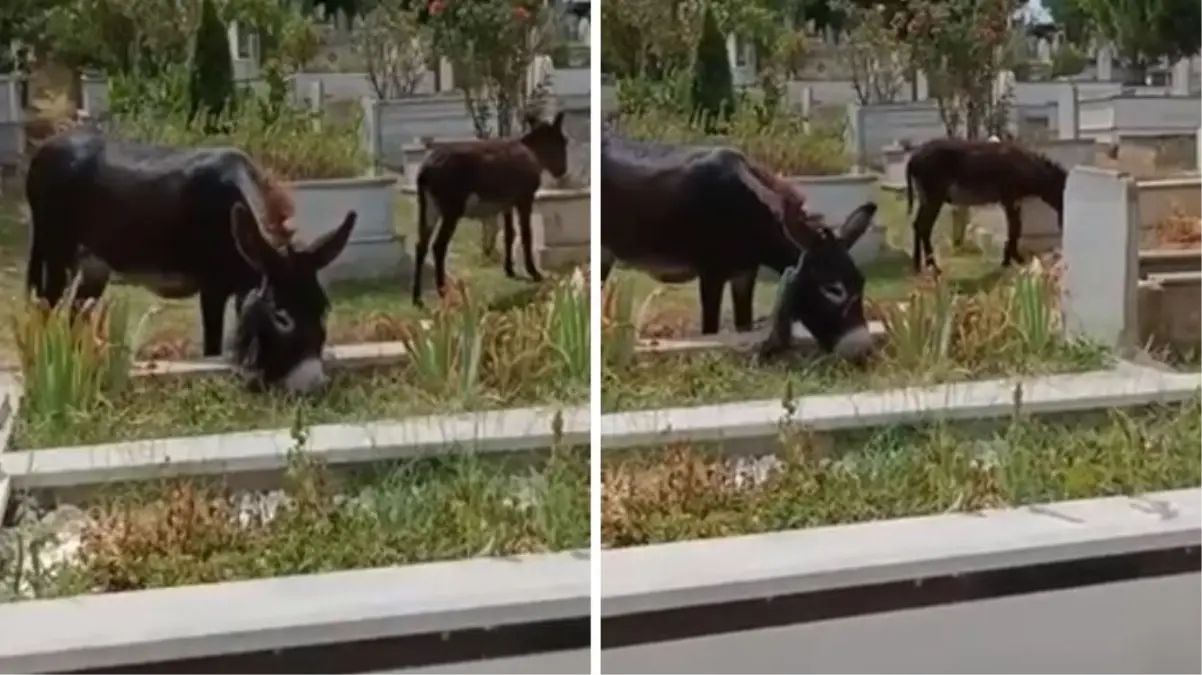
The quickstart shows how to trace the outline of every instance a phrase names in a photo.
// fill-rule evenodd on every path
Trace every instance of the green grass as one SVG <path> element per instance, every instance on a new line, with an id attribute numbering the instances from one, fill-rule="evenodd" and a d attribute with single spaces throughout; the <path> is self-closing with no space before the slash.
<path id="1" fill-rule="evenodd" d="M 777 531 L 1019 505 L 1194 487 L 1202 483 L 1202 458 L 1197 449 L 1202 428 L 1202 407 L 1195 401 L 1138 413 L 1108 412 L 1100 423 L 1035 421 L 1019 415 L 998 432 L 943 425 L 893 428 L 869 436 L 825 437 L 829 444 L 783 424 L 781 462 L 758 481 L 718 454 L 716 446 L 679 446 L 628 452 L 603 462 L 602 541 L 609 548 Z"/>
<path id="2" fill-rule="evenodd" d="M 507 408 L 551 403 L 582 404 L 588 400 L 588 383 L 555 377 L 535 378 L 516 383 L 511 388 L 487 387 L 476 397 L 450 397 L 422 389 L 410 365 L 335 371 L 329 393 L 314 399 L 299 398 L 279 392 L 250 393 L 235 379 L 228 376 L 208 376 L 173 378 L 136 378 L 128 391 L 102 403 L 98 409 L 62 420 L 33 418 L 25 413 L 18 418 L 10 448 L 27 449 L 289 427 L 299 415 L 308 424 L 319 424 L 386 420 L 426 414 L 448 414 L 462 411 Z"/>
<path id="3" fill-rule="evenodd" d="M 39 335 L 37 342 L 24 337 L 25 361 L 35 364 L 26 378 L 25 404 L 20 409 L 10 447 L 25 449 L 287 427 L 299 418 L 304 424 L 373 421 L 422 415 L 538 405 L 579 405 L 588 399 L 588 298 L 575 280 L 566 279 L 549 286 L 527 306 L 504 311 L 489 310 L 471 297 L 454 293 L 430 314 L 430 323 L 408 334 L 404 342 L 410 356 L 387 366 L 331 370 L 331 383 L 322 393 L 301 398 L 277 389 L 257 393 L 232 374 L 119 378 L 95 377 L 95 370 L 109 367 L 113 355 L 96 336 L 111 335 L 102 314 L 92 313 L 97 324 L 68 323 L 67 313 L 59 313 L 23 332 Z"/>
<path id="4" fill-rule="evenodd" d="M 508 464 L 467 454 L 407 462 L 352 475 L 332 474 L 302 455 L 294 457 L 283 488 L 288 498 L 271 517 L 240 515 L 237 496 L 221 483 L 183 480 L 114 489 L 80 506 L 87 515 L 76 554 L 39 572 L 17 571 L 13 558 L 0 559 L 0 601 L 24 596 L 54 597 L 401 565 L 484 556 L 502 556 L 584 548 L 589 542 L 588 449 L 558 449 L 537 466 Z M 26 555 L 34 555 L 56 544 L 33 524 L 10 530 L 21 537 Z"/>
<path id="5" fill-rule="evenodd" d="M 332 306 L 328 327 L 330 344 L 396 340 L 402 326 L 425 316 L 410 301 L 412 278 L 393 278 L 365 281 L 351 281 L 333 284 L 329 290 Z M 113 284 L 110 295 L 123 297 L 131 303 L 135 317 L 153 311 L 145 343 L 139 353 L 144 358 L 175 359 L 199 357 L 201 352 L 199 305 L 197 299 L 164 300 L 139 287 Z M 24 200 L 8 198 L 0 202 L 0 327 L 0 366 L 16 363 L 8 327 L 14 312 L 23 308 L 28 228 L 23 214 Z M 513 304 L 530 295 L 535 286 L 525 278 L 510 279 L 504 275 L 500 261 L 486 261 L 481 251 L 480 223 L 466 220 L 458 230 L 448 257 L 448 275 L 465 282 L 477 298 L 490 302 Z M 398 232 L 406 237 L 405 244 L 411 257 L 416 235 L 415 211 L 410 200 L 397 194 L 395 221 Z M 423 283 L 429 299 L 435 297 L 431 274 Z M 234 318 L 230 308 L 227 320 L 227 328 Z"/>
<path id="6" fill-rule="evenodd" d="M 1060 343 L 1045 352 L 1014 353 L 1011 358 L 1000 358 L 972 365 L 952 360 L 941 364 L 905 366 L 891 363 L 887 356 L 865 366 L 851 366 L 832 357 L 797 356 L 766 364 L 756 363 L 752 354 L 716 350 L 641 357 L 622 370 L 604 369 L 602 385 L 602 407 L 605 412 L 714 404 L 759 399 L 768 399 L 986 379 L 1016 374 L 1041 375 L 1070 372 L 1081 372 L 1105 367 L 1113 362 L 1105 351 L 1087 344 Z"/>

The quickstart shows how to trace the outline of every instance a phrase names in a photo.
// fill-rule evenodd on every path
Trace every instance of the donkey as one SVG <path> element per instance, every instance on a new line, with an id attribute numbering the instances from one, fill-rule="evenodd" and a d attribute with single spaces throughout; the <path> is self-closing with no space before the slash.
<path id="1" fill-rule="evenodd" d="M 703 334 L 714 334 L 719 330 L 723 288 L 730 281 L 736 330 L 751 331 L 754 287 L 759 267 L 766 266 L 782 274 L 788 267 L 797 267 L 784 310 L 776 313 L 791 326 L 794 319 L 805 325 L 822 348 L 848 358 L 862 357 L 874 346 L 863 313 L 864 278 L 847 251 L 867 229 L 877 208 L 867 203 L 837 231 L 818 225 L 804 214 L 804 198 L 790 185 L 748 159 L 742 152 L 727 148 L 636 142 L 605 134 L 601 143 L 602 245 L 601 277 L 604 282 L 618 260 L 665 283 L 676 284 L 699 279 Z M 766 346 L 766 352 L 778 351 L 776 343 Z"/>
<path id="2" fill-rule="evenodd" d="M 356 212 L 348 211 L 341 225 L 307 245 L 294 245 L 286 222 L 293 212 L 291 198 L 241 151 L 228 148 L 186 149 L 111 140 L 92 130 L 78 128 L 46 140 L 30 160 L 26 183 L 32 231 L 26 282 L 28 290 L 55 306 L 61 299 L 68 279 L 80 268 L 85 299 L 102 295 L 112 271 L 166 299 L 200 296 L 205 357 L 221 354 L 225 308 L 231 295 L 239 312 L 243 348 L 234 358 L 266 384 L 281 384 L 287 389 L 303 393 L 317 390 L 327 381 L 320 367 L 329 301 L 316 275 L 345 249 L 356 220 Z M 250 309 L 243 301 L 258 288 Z"/>
<path id="3" fill-rule="evenodd" d="M 907 214 L 913 211 L 914 193 L 916 189 L 920 205 L 913 221 L 913 268 L 916 273 L 922 270 L 924 261 L 938 273 L 931 238 L 933 227 L 945 202 L 966 207 L 1000 203 L 1007 220 L 1007 237 L 1003 254 L 1002 267 L 1024 262 L 1017 245 L 1023 231 L 1019 204 L 1024 198 L 1037 197 L 1057 212 L 1057 225 L 1063 228 L 1063 196 L 1068 174 L 1062 166 L 1048 158 L 1007 141 L 981 141 L 941 138 L 925 142 L 911 155 L 906 167 Z"/>
<path id="4" fill-rule="evenodd" d="M 522 137 L 478 140 L 449 143 L 436 147 L 420 166 L 416 181 L 419 213 L 412 301 L 415 306 L 421 306 L 421 276 L 431 237 L 437 225 L 433 246 L 436 286 L 441 297 L 445 292 L 445 263 L 450 242 L 461 218 L 485 219 L 503 214 L 505 251 L 504 270 L 508 277 L 515 278 L 512 251 L 514 237 L 513 210 L 518 213 L 525 270 L 533 282 L 542 282 L 542 277 L 533 260 L 531 223 L 534 199 L 544 170 L 557 179 L 567 174 L 567 140 L 562 129 L 563 115 L 560 111 L 549 123 L 533 116 L 526 118 L 528 129 Z"/>

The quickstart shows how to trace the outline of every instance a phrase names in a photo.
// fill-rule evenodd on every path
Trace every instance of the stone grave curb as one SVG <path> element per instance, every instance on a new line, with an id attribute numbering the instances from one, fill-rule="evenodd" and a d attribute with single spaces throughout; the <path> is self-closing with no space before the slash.
<path id="1" fill-rule="evenodd" d="M 1183 401 L 1197 395 L 1202 383 L 1202 374 L 1174 374 L 1131 364 L 1123 368 L 1074 374 L 1016 378 L 801 397 L 792 402 L 793 413 L 788 416 L 780 399 L 605 414 L 601 419 L 602 452 L 627 448 L 679 442 L 722 442 L 776 438 L 785 419 L 814 431 L 832 431 L 915 423 L 999 418 L 1014 414 L 1016 388 L 1021 388 L 1020 409 L 1027 414 L 1047 414 L 1120 408 Z"/>

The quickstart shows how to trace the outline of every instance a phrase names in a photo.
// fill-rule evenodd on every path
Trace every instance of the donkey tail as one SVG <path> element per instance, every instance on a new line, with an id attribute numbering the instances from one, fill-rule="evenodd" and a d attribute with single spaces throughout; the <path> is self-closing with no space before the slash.
<path id="1" fill-rule="evenodd" d="M 907 215 L 911 214 L 913 206 L 913 176 L 910 162 L 907 162 L 905 173 L 906 190 L 907 210 Z"/>
<path id="2" fill-rule="evenodd" d="M 429 206 L 429 202 L 432 197 L 430 193 L 428 185 L 419 178 L 416 182 L 416 192 L 418 212 L 417 224 L 418 226 L 418 237 L 419 241 L 427 241 L 434 229 Z"/>

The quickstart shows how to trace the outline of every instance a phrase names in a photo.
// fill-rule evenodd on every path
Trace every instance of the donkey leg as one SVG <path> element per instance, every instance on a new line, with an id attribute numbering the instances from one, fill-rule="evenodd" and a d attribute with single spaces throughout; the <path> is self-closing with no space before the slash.
<path id="1" fill-rule="evenodd" d="M 419 191 L 418 200 L 419 211 L 418 220 L 418 230 L 415 248 L 414 273 L 412 291 L 412 303 L 417 307 L 422 307 L 421 292 L 422 278 L 425 261 L 429 248 L 431 236 L 436 225 L 442 217 L 438 206 L 435 202 L 433 196 L 423 191 Z"/>
<path id="2" fill-rule="evenodd" d="M 701 311 L 702 335 L 718 334 L 720 327 L 722 292 L 726 282 L 726 278 L 711 272 L 703 272 L 700 276 L 699 283 Z"/>
<path id="3" fill-rule="evenodd" d="M 200 290 L 200 306 L 202 318 L 203 350 L 203 356 L 208 357 L 217 356 L 221 354 L 224 338 L 224 316 L 229 294 L 226 289 L 211 285 L 207 285 Z"/>
<path id="4" fill-rule="evenodd" d="M 603 285 L 606 282 L 616 262 L 616 259 L 612 252 L 602 246 L 601 255 L 600 280 Z"/>
<path id="5" fill-rule="evenodd" d="M 1024 259 L 1018 249 L 1018 243 L 1022 235 L 1021 213 L 1017 202 L 1004 202 L 1002 206 L 1007 222 L 1007 238 L 1004 246 L 1002 266 L 1007 267 L 1013 262 L 1020 265 L 1024 263 Z"/>
<path id="6" fill-rule="evenodd" d="M 462 213 L 457 211 L 443 213 L 443 218 L 433 243 L 436 288 L 440 297 L 445 296 L 446 279 L 445 266 L 450 242 L 453 237 Z"/>
<path id="7" fill-rule="evenodd" d="M 512 209 L 507 209 L 503 215 L 504 235 L 504 270 L 507 277 L 513 279 L 517 278 L 514 268 L 513 253 L 513 246 L 515 234 Z"/>
<path id="8" fill-rule="evenodd" d="M 533 249 L 531 219 L 533 202 L 525 204 L 519 204 L 517 207 L 524 263 L 526 270 L 532 281 L 539 282 L 543 281 L 543 276 L 538 270 L 533 259 Z"/>
<path id="9" fill-rule="evenodd" d="M 941 211 L 943 204 L 942 200 L 932 200 L 921 202 L 912 225 L 913 235 L 913 270 L 916 274 L 922 271 L 924 262 L 937 273 L 940 271 L 935 259 L 933 246 L 931 240 L 933 228 Z"/>
<path id="10" fill-rule="evenodd" d="M 753 328 L 753 303 L 755 286 L 758 269 L 754 269 L 749 272 L 734 276 L 730 281 L 730 292 L 733 308 L 735 329 L 739 332 L 750 332 Z"/>

